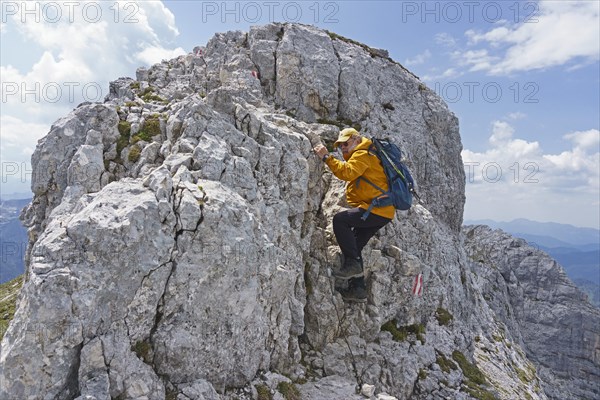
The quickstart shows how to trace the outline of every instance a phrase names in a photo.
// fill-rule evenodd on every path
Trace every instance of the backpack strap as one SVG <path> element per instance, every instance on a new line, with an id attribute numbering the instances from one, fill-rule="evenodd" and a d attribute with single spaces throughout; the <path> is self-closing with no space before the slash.
<path id="1" fill-rule="evenodd" d="M 383 189 L 376 185 L 372 182 L 366 178 L 365 178 L 361 176 L 356 179 L 356 187 L 358 188 L 360 181 L 363 180 L 370 185 L 381 192 L 383 194 L 387 193 L 387 192 L 383 190 Z"/>
<path id="2" fill-rule="evenodd" d="M 366 221 L 372 210 L 376 205 L 377 201 L 379 197 L 375 197 L 371 202 L 368 208 L 365 213 L 360 217 L 364 221 Z M 356 185 L 357 189 L 361 179 L 362 180 L 363 180 L 370 185 L 381 192 L 382 194 L 386 194 L 387 192 L 366 178 L 362 177 L 357 178 L 356 183 Z"/>
<path id="3" fill-rule="evenodd" d="M 361 220 L 366 221 L 366 220 L 370 214 L 374 206 L 374 202 L 371 202 L 371 203 L 365 213 L 361 216 Z"/>

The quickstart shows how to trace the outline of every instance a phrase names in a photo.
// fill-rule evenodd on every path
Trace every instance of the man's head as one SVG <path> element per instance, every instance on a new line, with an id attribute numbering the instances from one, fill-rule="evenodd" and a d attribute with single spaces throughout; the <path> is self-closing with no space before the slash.
<path id="1" fill-rule="evenodd" d="M 358 131 L 353 128 L 347 128 L 340 131 L 338 138 L 334 144 L 334 148 L 340 147 L 343 153 L 346 154 L 352 151 L 362 140 L 362 139 Z"/>

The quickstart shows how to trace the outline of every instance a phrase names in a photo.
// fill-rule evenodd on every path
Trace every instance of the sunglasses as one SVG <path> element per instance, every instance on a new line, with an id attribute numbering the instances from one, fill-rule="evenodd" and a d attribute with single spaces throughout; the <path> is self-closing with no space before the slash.
<path id="1" fill-rule="evenodd" d="M 339 147 L 345 148 L 349 146 L 350 145 L 350 141 L 354 141 L 353 138 L 348 139 L 346 142 L 344 142 L 340 143 Z"/>

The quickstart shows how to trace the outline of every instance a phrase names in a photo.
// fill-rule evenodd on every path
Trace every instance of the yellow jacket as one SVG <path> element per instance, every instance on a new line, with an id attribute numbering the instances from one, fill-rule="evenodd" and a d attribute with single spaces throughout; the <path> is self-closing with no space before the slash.
<path id="1" fill-rule="evenodd" d="M 346 188 L 346 195 L 348 203 L 353 207 L 359 207 L 366 210 L 373 199 L 383 194 L 371 185 L 363 180 L 357 181 L 358 177 L 363 177 L 384 190 L 388 190 L 387 180 L 381 164 L 376 154 L 367 152 L 373 141 L 363 137 L 362 140 L 349 155 L 344 155 L 345 162 L 339 160 L 333 157 L 327 157 L 326 163 L 337 178 L 349 182 Z M 395 215 L 395 209 L 393 205 L 382 207 L 376 207 L 372 209 L 372 213 L 386 218 L 393 219 Z"/>

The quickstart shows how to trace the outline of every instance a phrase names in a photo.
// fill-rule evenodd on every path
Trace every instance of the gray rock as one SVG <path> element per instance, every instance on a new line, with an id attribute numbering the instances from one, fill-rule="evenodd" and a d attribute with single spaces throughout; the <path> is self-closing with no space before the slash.
<path id="1" fill-rule="evenodd" d="M 325 398 L 333 400 L 362 400 L 365 398 L 356 392 L 356 382 L 336 375 L 330 375 L 316 382 L 312 382 L 299 386 L 299 389 L 302 395 L 302 399 L 311 400 L 316 400 Z"/>
<path id="2" fill-rule="evenodd" d="M 210 383 L 204 380 L 198 380 L 190 384 L 185 384 L 179 385 L 178 389 L 180 393 L 177 398 L 179 400 L 221 400 L 218 394 Z"/>

